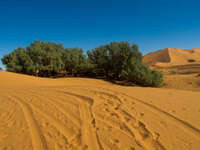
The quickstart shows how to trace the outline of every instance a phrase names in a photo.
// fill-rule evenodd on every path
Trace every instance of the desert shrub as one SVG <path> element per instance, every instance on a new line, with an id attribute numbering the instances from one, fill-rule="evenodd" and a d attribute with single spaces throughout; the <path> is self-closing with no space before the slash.
<path id="1" fill-rule="evenodd" d="M 83 50 L 79 48 L 68 48 L 64 50 L 62 59 L 64 64 L 64 69 L 65 67 L 66 71 L 68 71 L 70 75 L 75 76 L 82 76 L 83 73 L 84 75 L 84 70 L 87 70 L 88 66 L 87 59 L 85 55 L 83 54 Z"/>
<path id="2" fill-rule="evenodd" d="M 1 68 L 0 66 L 0 70 L 4 70 Z"/>
<path id="3" fill-rule="evenodd" d="M 31 59 L 33 63 L 33 67 L 35 72 L 37 71 L 37 74 L 40 76 L 50 76 L 54 75 L 63 70 L 64 70 L 64 66 L 62 58 L 64 48 L 62 44 L 58 44 L 53 42 L 44 42 L 36 41 L 26 48 L 26 52 L 27 54 Z"/>
<path id="4" fill-rule="evenodd" d="M 132 82 L 139 85 L 146 86 L 150 86 L 157 87 L 162 85 L 163 81 L 163 77 L 161 73 L 157 71 L 153 70 L 151 70 L 146 66 L 139 61 L 137 60 L 132 59 L 127 69 L 123 71 L 122 75 L 124 79 Z"/>
<path id="5" fill-rule="evenodd" d="M 196 60 L 192 59 L 188 59 L 188 62 L 196 62 Z"/>
<path id="6" fill-rule="evenodd" d="M 108 79 L 117 80 L 123 80 L 132 82 L 140 85 L 147 86 L 160 86 L 162 83 L 162 74 L 157 71 L 153 71 L 142 63 L 142 55 L 139 51 L 138 46 L 134 44 L 130 46 L 129 42 L 112 42 L 109 44 L 103 45 L 91 50 L 91 51 L 87 50 L 87 57 L 83 52 L 82 48 L 64 48 L 62 44 L 58 44 L 53 42 L 47 42 L 36 41 L 25 48 L 20 47 L 16 49 L 12 52 L 4 56 L 2 59 L 3 64 L 5 65 L 8 71 L 39 76 L 44 77 L 59 77 L 67 75 L 68 76 L 75 76 L 100 77 Z"/>
<path id="7" fill-rule="evenodd" d="M 30 57 L 26 53 L 24 49 L 20 47 L 16 49 L 11 53 L 3 56 L 2 60 L 3 64 L 5 64 L 7 68 L 8 71 L 20 73 L 32 74 L 34 70 L 33 63 Z"/>
<path id="8" fill-rule="evenodd" d="M 137 84 L 145 86 L 158 86 L 162 85 L 163 79 L 162 74 L 157 71 L 153 71 L 148 68 L 150 67 L 145 66 L 142 62 L 142 54 L 138 51 L 138 46 L 134 44 L 135 45 L 129 46 L 131 45 L 127 42 L 114 42 L 107 45 L 101 46 L 96 48 L 91 51 L 88 51 L 88 57 L 89 61 L 97 67 L 103 69 L 103 71 L 107 78 L 117 79 L 130 81 Z"/>

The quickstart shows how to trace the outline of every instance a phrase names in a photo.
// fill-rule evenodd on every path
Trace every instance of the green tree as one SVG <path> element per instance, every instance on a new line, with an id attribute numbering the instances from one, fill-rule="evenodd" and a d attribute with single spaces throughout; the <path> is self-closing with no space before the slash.
<path id="1" fill-rule="evenodd" d="M 9 71 L 27 74 L 30 74 L 49 77 L 52 76 L 58 77 L 58 76 L 67 74 L 73 76 L 84 76 L 103 77 L 109 79 L 130 81 L 136 84 L 147 86 L 158 86 L 162 85 L 163 79 L 162 74 L 156 71 L 150 69 L 142 63 L 142 55 L 139 50 L 138 46 L 134 44 L 132 45 L 128 42 L 112 42 L 109 44 L 103 45 L 93 49 L 91 51 L 87 51 L 87 58 L 84 54 L 82 48 L 68 48 L 64 49 L 63 45 L 52 42 L 45 42 L 35 41 L 31 44 L 25 49 L 21 47 L 16 49 L 12 52 L 4 56 L 2 59 L 3 64 L 6 65 L 7 70 Z"/>
<path id="2" fill-rule="evenodd" d="M 163 77 L 161 73 L 157 71 L 153 70 L 152 70 L 147 66 L 142 63 L 142 54 L 139 52 L 138 47 L 137 45 L 133 45 L 129 61 L 128 60 L 127 66 L 122 72 L 122 77 L 126 80 L 130 81 L 139 85 L 148 86 L 155 86 L 153 87 L 161 86 L 163 81 Z"/>
<path id="3" fill-rule="evenodd" d="M 109 57 L 108 50 L 106 46 L 100 46 L 96 48 L 91 51 L 88 50 L 87 52 L 88 56 L 88 60 L 91 65 L 92 63 L 93 69 L 93 73 L 97 75 L 97 76 L 100 75 L 105 76 L 105 75 L 107 76 L 109 72 L 109 70 L 111 67 L 109 61 Z"/>
<path id="4" fill-rule="evenodd" d="M 128 67 L 129 59 L 130 61 L 131 57 L 140 57 L 141 55 L 137 49 L 136 50 L 137 46 L 135 45 L 132 47 L 136 49 L 135 51 L 137 51 L 137 55 L 136 56 L 132 55 L 133 53 L 131 48 L 129 42 L 110 42 L 112 43 L 102 46 L 98 47 L 92 50 L 87 52 L 88 56 L 89 62 L 96 65 L 97 68 L 102 68 L 106 75 L 106 76 L 111 78 L 118 79 L 120 78 L 123 70 Z M 137 58 L 140 59 L 142 58 Z"/>
<path id="5" fill-rule="evenodd" d="M 41 76 L 45 76 L 54 75 L 58 72 L 63 70 L 64 68 L 64 64 L 62 58 L 64 48 L 62 44 L 57 44 L 53 42 L 45 42 L 35 41 L 34 43 L 27 47 L 27 54 L 29 55 L 33 62 L 34 66 L 39 74 Z"/>
<path id="6" fill-rule="evenodd" d="M 66 48 L 64 51 L 63 56 L 63 60 L 65 68 L 66 71 L 69 72 L 70 75 L 74 76 L 78 76 L 83 69 L 86 69 L 87 63 L 87 59 L 85 55 L 83 54 L 83 50 L 79 48 Z"/>
<path id="7" fill-rule="evenodd" d="M 113 76 L 116 80 L 117 79 L 121 78 L 121 74 L 123 70 L 127 67 L 128 60 L 130 59 L 131 51 L 130 45 L 129 42 L 113 42 L 108 45 L 107 45 L 110 57 L 111 71 L 112 69 Z"/>
<path id="8" fill-rule="evenodd" d="M 6 65 L 7 70 L 13 72 L 21 73 L 32 74 L 34 72 L 34 68 L 33 63 L 29 56 L 28 56 L 23 48 L 19 47 L 20 48 L 15 49 L 12 53 L 5 55 L 4 56 L 2 59 L 3 64 Z"/>
<path id="9" fill-rule="evenodd" d="M 129 42 L 110 42 L 112 43 L 102 46 L 98 47 L 92 50 L 87 52 L 89 62 L 95 65 L 97 68 L 102 69 L 105 74 L 106 74 L 107 78 L 118 79 L 130 81 L 137 84 L 145 86 L 159 86 L 161 85 L 163 80 L 162 76 L 159 72 L 150 70 L 149 68 L 142 63 L 142 55 L 139 50 L 137 45 L 135 43 L 131 46 Z"/>

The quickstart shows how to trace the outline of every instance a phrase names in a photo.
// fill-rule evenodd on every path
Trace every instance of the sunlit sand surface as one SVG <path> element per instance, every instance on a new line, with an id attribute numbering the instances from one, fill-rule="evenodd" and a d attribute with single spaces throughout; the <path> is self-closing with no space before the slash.
<path id="1" fill-rule="evenodd" d="M 172 89 L 156 88 L 130 87 L 121 86 L 100 80 L 93 79 L 75 78 L 47 79 L 0 71 L 0 150 L 200 150 L 200 93 L 196 92 Z"/>

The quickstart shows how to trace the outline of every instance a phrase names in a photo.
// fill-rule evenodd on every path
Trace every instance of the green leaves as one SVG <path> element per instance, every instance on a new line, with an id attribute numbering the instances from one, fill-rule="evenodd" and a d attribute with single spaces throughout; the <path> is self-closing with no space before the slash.
<path id="1" fill-rule="evenodd" d="M 61 44 L 57 44 L 53 42 L 45 42 L 35 41 L 34 43 L 27 47 L 27 54 L 29 55 L 33 62 L 34 66 L 39 72 L 41 76 L 48 76 L 52 74 L 54 74 L 58 71 L 64 70 L 64 64 L 62 60 L 62 56 L 64 48 L 63 47 Z"/>
<path id="2" fill-rule="evenodd" d="M 63 45 L 52 42 L 46 42 L 34 41 L 34 43 L 30 44 L 26 49 L 19 47 L 9 54 L 5 55 L 2 59 L 3 64 L 5 64 L 8 71 L 16 72 L 20 73 L 29 74 L 40 76 L 47 76 L 45 77 L 55 76 L 55 77 L 67 75 L 74 76 L 82 76 L 105 77 L 108 79 L 117 80 L 124 80 L 133 82 L 133 83 L 145 86 L 159 86 L 163 83 L 162 74 L 156 71 L 152 71 L 146 66 L 142 62 L 142 55 L 139 51 L 138 46 L 134 44 L 132 45 L 128 42 L 112 42 L 109 44 L 100 46 L 87 52 L 88 57 L 85 56 L 82 49 L 78 48 L 68 48 L 64 49 Z"/>
<path id="3" fill-rule="evenodd" d="M 6 55 L 5 54 L 2 60 L 3 64 L 5 64 L 8 70 L 8 71 L 21 73 L 25 73 L 30 74 L 33 70 L 31 69 L 33 64 L 32 60 L 30 58 L 26 53 L 26 51 L 22 48 L 20 47 L 16 49 L 11 53 Z"/>
<path id="4" fill-rule="evenodd" d="M 70 75 L 74 76 L 78 76 L 78 73 L 82 71 L 84 68 L 85 70 L 86 64 L 87 66 L 87 61 L 86 57 L 83 53 L 83 50 L 79 48 L 68 48 L 64 50 L 63 57 L 63 63 L 64 61 L 66 71 L 68 71 Z"/>
<path id="5" fill-rule="evenodd" d="M 142 63 L 142 55 L 139 51 L 138 47 L 136 44 L 130 45 L 129 42 L 112 42 L 110 44 L 98 47 L 92 50 L 87 52 L 89 61 L 97 66 L 97 68 L 102 69 L 104 74 L 107 78 L 121 80 L 125 80 L 144 86 L 159 86 L 161 85 L 163 81 L 162 76 L 163 75 L 156 71 L 152 71 L 146 66 Z"/>
<path id="6" fill-rule="evenodd" d="M 132 58 L 127 69 L 123 71 L 123 78 L 127 80 L 135 83 L 139 85 L 146 86 L 151 86 L 156 87 L 161 86 L 163 81 L 163 77 L 161 73 L 157 71 L 153 71 L 148 68 L 150 67 L 145 66 L 140 60 Z"/>

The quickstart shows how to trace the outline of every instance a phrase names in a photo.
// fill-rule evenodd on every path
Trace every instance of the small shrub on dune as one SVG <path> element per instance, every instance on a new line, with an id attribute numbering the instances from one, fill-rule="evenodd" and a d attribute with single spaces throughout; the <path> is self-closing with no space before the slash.
<path id="1" fill-rule="evenodd" d="M 137 63 L 133 61 L 130 65 L 128 69 L 123 71 L 122 75 L 124 79 L 135 83 L 139 85 L 146 86 L 158 87 L 162 85 L 163 81 L 163 77 L 161 73 L 157 71 L 153 70 L 153 71 L 148 68 L 148 67 L 143 64 L 139 62 L 137 62 Z"/>
<path id="2" fill-rule="evenodd" d="M 188 59 L 188 62 L 196 62 L 196 60 L 192 59 Z"/>
<path id="3" fill-rule="evenodd" d="M 120 79 L 128 81 L 130 81 L 139 85 L 148 86 L 152 86 L 154 87 L 161 86 L 163 81 L 163 77 L 161 73 L 157 71 L 153 71 L 142 63 L 142 54 L 138 51 L 138 46 L 134 44 L 135 45 L 129 46 L 131 45 L 127 42 L 113 42 L 109 44 L 97 48 L 92 50 L 92 52 L 88 51 L 89 60 L 91 63 L 96 65 L 97 67 L 102 68 L 105 70 L 105 75 L 109 78 L 116 79 Z M 110 78 L 109 72 L 111 72 L 111 76 Z"/>

